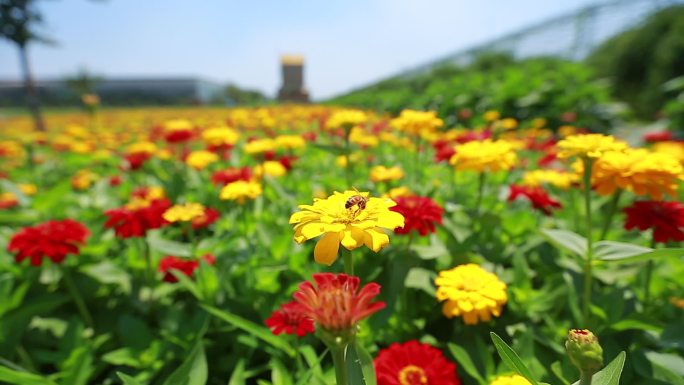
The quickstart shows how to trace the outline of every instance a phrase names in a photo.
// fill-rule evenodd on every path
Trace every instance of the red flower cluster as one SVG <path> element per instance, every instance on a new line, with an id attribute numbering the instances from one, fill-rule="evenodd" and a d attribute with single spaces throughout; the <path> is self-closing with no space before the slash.
<path id="1" fill-rule="evenodd" d="M 161 217 L 165 211 L 171 206 L 171 202 L 167 199 L 163 198 L 148 200 L 137 197 L 134 192 L 134 201 L 123 207 L 108 210 L 104 213 L 108 218 L 104 225 L 105 228 L 113 228 L 117 237 L 124 239 L 132 237 L 141 237 L 145 235 L 148 230 L 159 228 L 168 223 Z"/>
<path id="2" fill-rule="evenodd" d="M 446 359 L 441 351 L 433 346 L 413 340 L 402 344 L 394 343 L 389 348 L 381 350 L 374 362 L 378 385 L 457 385 L 461 384 L 456 372 L 456 365 Z"/>
<path id="3" fill-rule="evenodd" d="M 248 167 L 242 167 L 240 168 L 228 168 L 230 169 L 216 171 L 211 177 L 211 181 L 215 184 L 224 186 L 231 183 L 235 182 L 239 180 L 248 181 L 252 178 L 252 170 Z"/>
<path id="4" fill-rule="evenodd" d="M 10 252 L 16 252 L 16 262 L 20 262 L 29 257 L 32 266 L 41 266 L 43 258 L 48 258 L 57 263 L 61 263 L 65 258 L 67 254 L 79 255 L 79 245 L 85 242 L 90 233 L 88 229 L 82 224 L 69 218 L 61 221 L 50 221 L 42 223 L 32 227 L 25 227 L 13 235 L 9 243 L 7 250 Z"/>
<path id="5" fill-rule="evenodd" d="M 151 154 L 144 152 L 137 152 L 135 153 L 130 153 L 125 155 L 124 158 L 126 161 L 126 165 L 124 168 L 128 170 L 137 170 L 141 168 L 147 160 L 149 160 L 152 156 Z"/>
<path id="6" fill-rule="evenodd" d="M 643 135 L 643 139 L 645 142 L 652 143 L 664 141 L 668 141 L 673 140 L 673 136 L 671 131 L 655 131 L 657 132 L 653 132 L 647 133 Z"/>
<path id="7" fill-rule="evenodd" d="M 437 163 L 443 162 L 448 163 L 451 158 L 456 152 L 454 148 L 455 146 L 453 142 L 446 140 L 441 139 L 434 142 L 433 145 L 435 152 L 434 161 Z"/>
<path id="8" fill-rule="evenodd" d="M 541 211 L 546 215 L 550 215 L 553 208 L 554 209 L 558 209 L 562 208 L 561 203 L 551 198 L 547 192 L 541 187 L 520 186 L 515 184 L 510 186 L 510 191 L 508 199 L 508 202 L 512 202 L 521 196 L 529 200 L 533 208 Z"/>
<path id="9" fill-rule="evenodd" d="M 169 143 L 179 143 L 188 141 L 192 139 L 194 135 L 193 129 L 183 129 L 181 130 L 175 130 L 165 133 L 164 136 L 165 141 Z"/>
<path id="10" fill-rule="evenodd" d="M 414 230 L 418 232 L 422 237 L 435 232 L 435 224 L 442 224 L 442 220 L 443 210 L 441 206 L 428 197 L 411 196 L 399 197 L 395 199 L 397 205 L 389 209 L 403 215 L 405 219 L 405 224 L 403 228 L 398 228 L 394 230 L 396 234 L 407 234 Z"/>
<path id="11" fill-rule="evenodd" d="M 626 216 L 626 220 L 624 226 L 626 230 L 638 229 L 643 231 L 649 229 L 653 229 L 653 239 L 657 242 L 665 243 L 669 241 L 684 241 L 684 204 L 673 201 L 669 202 L 661 201 L 637 201 L 631 206 L 624 209 Z"/>
<path id="12" fill-rule="evenodd" d="M 298 289 L 294 294 L 294 299 L 303 306 L 303 313 L 314 320 L 319 327 L 329 331 L 338 331 L 349 330 L 360 321 L 385 307 L 384 302 L 377 302 L 371 303 L 380 292 L 380 285 L 371 282 L 359 290 L 360 278 L 343 274 L 319 273 L 313 275 L 315 285 L 307 281 L 300 284 Z"/>
<path id="13" fill-rule="evenodd" d="M 295 334 L 299 337 L 303 337 L 307 334 L 314 332 L 314 323 L 312 319 L 305 314 L 305 308 L 300 304 L 294 301 L 292 301 L 281 306 L 278 310 L 274 311 L 270 317 L 264 322 L 271 330 L 273 334 L 278 335 L 282 333 L 291 334 Z"/>
<path id="14" fill-rule="evenodd" d="M 165 275 L 163 275 L 163 281 L 171 283 L 175 283 L 179 280 L 171 272 L 173 269 L 181 272 L 189 278 L 199 266 L 201 260 L 197 259 L 180 258 L 173 256 L 166 256 L 160 260 L 158 270 Z M 208 264 L 212 266 L 215 262 L 215 257 L 209 253 L 200 258 Z"/>
<path id="15" fill-rule="evenodd" d="M 16 197 L 12 194 L 4 194 L 0 193 L 0 210 L 2 209 L 6 209 L 11 208 L 17 206 L 19 202 L 18 201 Z"/>

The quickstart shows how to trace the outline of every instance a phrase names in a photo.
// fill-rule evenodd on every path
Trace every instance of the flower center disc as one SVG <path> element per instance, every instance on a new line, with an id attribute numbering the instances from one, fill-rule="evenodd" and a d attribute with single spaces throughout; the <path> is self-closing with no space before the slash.
<path id="1" fill-rule="evenodd" d="M 413 365 L 409 365 L 400 370 L 398 378 L 401 385 L 428 385 L 428 379 L 423 369 L 417 366 Z"/>

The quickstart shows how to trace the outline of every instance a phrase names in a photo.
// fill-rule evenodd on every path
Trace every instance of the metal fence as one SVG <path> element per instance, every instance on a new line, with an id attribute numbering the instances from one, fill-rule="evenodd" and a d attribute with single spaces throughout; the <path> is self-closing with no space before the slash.
<path id="1" fill-rule="evenodd" d="M 684 4 L 684 0 L 619 0 L 599 3 L 585 7 L 577 11 L 547 20 L 494 40 L 447 56 L 396 75 L 400 77 L 407 77 L 424 73 L 441 66 L 450 64 L 466 65 L 483 52 L 506 52 L 517 58 L 536 56 L 556 56 L 576 60 L 584 58 L 595 48 L 607 39 L 638 24 L 651 14 L 665 7 L 677 4 Z"/>

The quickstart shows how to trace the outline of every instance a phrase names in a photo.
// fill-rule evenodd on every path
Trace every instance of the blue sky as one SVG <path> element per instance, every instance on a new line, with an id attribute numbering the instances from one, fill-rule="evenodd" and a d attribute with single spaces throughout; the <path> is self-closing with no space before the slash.
<path id="1" fill-rule="evenodd" d="M 57 46 L 33 45 L 30 49 L 35 74 L 39 77 L 62 77 L 75 73 L 81 68 L 106 76 L 171 76 L 175 75 L 196 76 L 219 82 L 232 82 L 240 86 L 257 89 L 270 95 L 275 94 L 280 84 L 279 55 L 287 53 L 300 53 L 306 57 L 306 83 L 314 99 L 328 97 L 502 35 L 553 16 L 573 10 L 594 1 L 588 0 L 370 0 L 363 1 L 319 0 L 238 1 L 230 0 L 119 0 L 96 1 L 79 0 L 40 1 L 46 22 L 44 30 L 58 42 Z M 20 77 L 16 48 L 3 39 L 0 43 L 0 79 Z"/>

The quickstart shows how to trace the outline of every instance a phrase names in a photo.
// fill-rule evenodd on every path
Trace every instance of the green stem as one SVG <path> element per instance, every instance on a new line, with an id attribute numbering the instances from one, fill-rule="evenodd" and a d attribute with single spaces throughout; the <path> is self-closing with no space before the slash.
<path id="1" fill-rule="evenodd" d="M 354 275 L 354 271 L 353 258 L 350 250 L 347 249 L 343 246 L 341 246 L 341 253 L 343 258 L 344 270 L 347 275 L 352 276 Z"/>
<path id="2" fill-rule="evenodd" d="M 337 385 L 348 385 L 347 373 L 345 352 L 346 354 L 346 346 L 337 346 L 331 348 L 332 357 L 335 370 L 336 381 Z"/>
<path id="3" fill-rule="evenodd" d="M 592 272 L 593 265 L 592 257 L 593 259 L 592 224 L 591 197 L 591 182 L 592 160 L 589 158 L 584 158 L 584 173 L 583 177 L 586 225 L 586 256 L 584 270 L 583 312 L 583 321 L 586 326 L 589 321 L 590 315 L 591 299 L 593 279 Z"/>
<path id="4" fill-rule="evenodd" d="M 647 262 L 645 273 L 644 288 L 644 306 L 646 309 L 650 308 L 651 294 L 650 290 L 652 275 L 654 267 L 654 262 L 652 259 Z M 650 246 L 654 250 L 656 244 L 655 239 L 652 239 Z"/>
<path id="5" fill-rule="evenodd" d="M 60 265 L 65 284 L 68 290 L 73 298 L 78 310 L 82 317 L 88 327 L 93 328 L 93 320 L 86 306 L 84 301 L 77 288 L 71 276 L 69 268 L 65 266 Z"/>
<path id="6" fill-rule="evenodd" d="M 573 227 L 575 231 L 579 233 L 581 231 L 580 228 L 580 222 L 579 213 L 576 207 L 576 195 L 575 191 L 572 186 L 569 189 L 569 200 L 570 210 L 572 211 L 573 221 Z"/>
<path id="7" fill-rule="evenodd" d="M 600 240 L 604 240 L 612 224 L 612 221 L 617 209 L 621 195 L 623 190 L 619 189 L 613 194 L 612 200 L 611 198 L 610 204 L 607 215 L 604 222 L 600 237 Z"/>
<path id="8" fill-rule="evenodd" d="M 143 257 L 146 265 L 145 270 L 145 278 L 148 287 L 150 291 L 149 296 L 150 306 L 153 302 L 154 282 L 154 270 L 148 245 L 145 237 L 140 237 L 139 246 L 139 250 Z"/>
<path id="9" fill-rule="evenodd" d="M 478 188 L 475 206 L 475 214 L 479 219 L 481 205 L 484 193 L 484 188 L 486 179 L 486 175 L 483 171 L 479 173 L 478 182 Z"/>
<path id="10" fill-rule="evenodd" d="M 588 374 L 584 372 L 581 372 L 580 375 L 579 385 L 590 385 L 592 384 L 592 380 L 593 374 Z"/>

